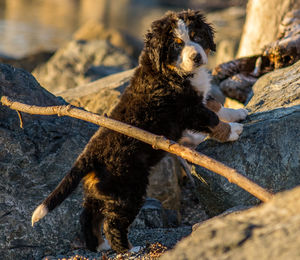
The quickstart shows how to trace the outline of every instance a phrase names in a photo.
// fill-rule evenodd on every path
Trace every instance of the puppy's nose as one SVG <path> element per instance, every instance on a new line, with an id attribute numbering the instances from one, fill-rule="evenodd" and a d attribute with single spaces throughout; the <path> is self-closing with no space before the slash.
<path id="1" fill-rule="evenodd" d="M 197 53 L 194 57 L 193 59 L 195 63 L 195 64 L 200 65 L 203 63 L 202 57 L 200 53 Z"/>

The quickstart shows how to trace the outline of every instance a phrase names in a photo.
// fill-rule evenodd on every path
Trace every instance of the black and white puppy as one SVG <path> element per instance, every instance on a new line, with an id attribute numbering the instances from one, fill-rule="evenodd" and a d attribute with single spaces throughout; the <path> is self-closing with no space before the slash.
<path id="1" fill-rule="evenodd" d="M 218 116 L 226 121 L 234 121 L 242 119 L 248 116 L 246 110 L 227 110 L 206 95 L 209 91 L 210 79 L 205 69 L 201 67 L 207 62 L 207 56 L 210 50 L 215 51 L 215 45 L 213 39 L 213 28 L 205 20 L 201 12 L 188 10 L 178 13 L 169 12 L 161 19 L 153 22 L 145 38 L 145 45 L 140 57 L 139 64 L 131 80 L 131 84 L 125 91 L 119 103 L 110 115 L 111 118 L 124 122 L 172 140 L 178 141 L 186 129 L 208 133 L 214 138 L 221 141 L 236 141 L 242 131 L 242 125 L 237 123 L 227 123 L 220 121 Z M 128 229 L 138 213 L 143 203 L 150 169 L 162 159 L 165 152 L 153 149 L 150 145 L 110 130 L 101 127 L 91 139 L 77 159 L 71 169 L 52 193 L 37 207 L 32 216 L 32 224 L 38 221 L 65 200 L 82 180 L 84 185 L 84 209 L 80 220 L 87 248 L 93 251 L 107 249 L 108 245 L 118 252 L 125 252 L 131 247 L 127 237 Z M 105 236 L 108 241 L 104 241 L 101 235 L 102 225 Z"/>

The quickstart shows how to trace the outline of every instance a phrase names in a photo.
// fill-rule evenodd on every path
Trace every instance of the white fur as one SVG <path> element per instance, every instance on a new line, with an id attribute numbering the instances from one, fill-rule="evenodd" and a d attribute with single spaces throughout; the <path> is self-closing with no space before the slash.
<path id="1" fill-rule="evenodd" d="M 247 110 L 242 108 L 240 109 L 234 109 L 226 108 L 222 107 L 217 113 L 218 117 L 223 121 L 230 122 L 234 122 L 242 120 L 246 118 L 248 114 L 248 112 Z"/>
<path id="2" fill-rule="evenodd" d="M 49 212 L 47 208 L 44 204 L 42 204 L 38 206 L 35 210 L 32 215 L 32 226 L 41 219 Z"/>
<path id="3" fill-rule="evenodd" d="M 203 101 L 205 102 L 207 94 L 210 90 L 211 84 L 210 85 L 211 78 L 206 69 L 202 67 L 198 67 L 194 72 L 194 74 L 192 78 L 190 78 L 190 82 L 196 91 L 201 95 L 203 95 Z"/>
<path id="4" fill-rule="evenodd" d="M 189 130 L 185 130 L 183 133 L 182 137 L 179 141 L 180 144 L 183 144 L 188 146 L 192 148 L 195 148 L 202 142 L 207 138 L 208 134 L 207 134 L 203 132 L 196 132 Z"/>
<path id="5" fill-rule="evenodd" d="M 99 252 L 102 251 L 106 250 L 110 250 L 111 248 L 111 247 L 106 239 L 104 239 L 104 241 L 98 246 L 96 250 Z"/>
<path id="6" fill-rule="evenodd" d="M 189 32 L 187 27 L 183 20 L 179 19 L 177 23 L 177 28 L 175 31 L 175 36 L 179 38 L 184 42 L 184 46 L 182 50 L 181 54 L 178 58 L 177 63 L 177 67 L 180 68 L 186 72 L 191 72 L 195 69 L 195 65 L 194 58 L 197 54 L 201 54 L 203 64 L 207 64 L 208 60 L 207 56 L 202 46 L 195 42 L 191 40 L 189 36 Z"/>
<path id="7" fill-rule="evenodd" d="M 197 54 L 201 54 L 203 63 L 204 64 L 208 63 L 207 62 L 207 57 L 202 47 L 198 44 L 191 41 L 190 41 L 185 44 L 185 45 L 177 62 L 177 66 L 184 70 L 186 72 L 191 72 L 195 69 L 195 65 L 194 58 L 196 55 Z"/>
<path id="8" fill-rule="evenodd" d="M 190 39 L 188 32 L 188 29 L 185 23 L 182 19 L 179 19 L 177 23 L 177 28 L 175 29 L 175 33 L 176 37 L 177 37 L 184 41 L 185 42 L 189 41 Z"/>
<path id="9" fill-rule="evenodd" d="M 231 132 L 229 137 L 227 141 L 236 141 L 239 137 L 240 133 L 241 134 L 243 130 L 243 125 L 238 123 L 229 123 L 229 124 L 231 128 Z"/>

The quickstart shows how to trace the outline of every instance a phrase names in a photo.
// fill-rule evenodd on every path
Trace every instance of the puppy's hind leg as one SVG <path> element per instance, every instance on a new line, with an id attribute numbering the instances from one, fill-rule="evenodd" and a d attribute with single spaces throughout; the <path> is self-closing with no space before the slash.
<path id="1" fill-rule="evenodd" d="M 124 206 L 124 202 L 122 206 L 118 203 L 111 203 L 111 200 L 108 206 L 107 204 L 106 207 L 105 218 L 103 227 L 106 239 L 108 240 L 113 250 L 119 253 L 124 253 L 131 249 L 132 247 L 128 240 L 128 229 L 131 224 L 134 220 L 139 211 L 140 207 L 140 203 L 130 203 L 130 205 Z"/>
<path id="2" fill-rule="evenodd" d="M 103 203 L 99 201 L 94 199 L 90 199 L 85 201 L 84 209 L 80 217 L 81 228 L 84 238 L 86 247 L 90 250 L 95 252 L 98 251 L 111 249 L 107 242 L 103 238 L 101 233 L 104 217 L 101 212 L 102 207 Z"/>

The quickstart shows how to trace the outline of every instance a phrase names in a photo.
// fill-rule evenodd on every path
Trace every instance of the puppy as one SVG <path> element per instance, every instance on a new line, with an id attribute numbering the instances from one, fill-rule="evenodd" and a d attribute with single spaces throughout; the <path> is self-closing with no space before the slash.
<path id="1" fill-rule="evenodd" d="M 172 140 L 178 141 L 186 129 L 205 132 L 221 142 L 237 140 L 242 130 L 242 125 L 237 123 L 226 123 L 219 120 L 218 116 L 227 121 L 233 121 L 243 119 L 247 115 L 246 111 L 231 111 L 223 108 L 207 96 L 210 84 L 210 80 L 206 70 L 201 66 L 207 63 L 207 56 L 210 51 L 215 51 L 215 44 L 213 40 L 214 31 L 199 11 L 188 10 L 179 13 L 169 12 L 161 19 L 153 22 L 151 28 L 145 36 L 145 44 L 139 60 L 139 65 L 135 71 L 130 84 L 123 94 L 119 103 L 112 112 L 110 117 Z M 148 180 L 149 170 L 163 158 L 165 152 L 153 149 L 150 145 L 102 127 L 93 136 L 75 162 L 73 166 L 53 192 L 37 207 L 32 216 L 32 224 L 38 221 L 64 201 L 82 180 L 84 188 L 84 194 L 83 212 L 80 220 L 85 242 L 87 248 L 93 251 L 107 249 L 109 244 L 111 248 L 120 253 L 125 252 L 131 247 L 127 237 L 128 229 L 138 213 L 144 201 Z M 106 238 L 109 242 L 103 240 L 101 233 L 102 226 Z"/>

